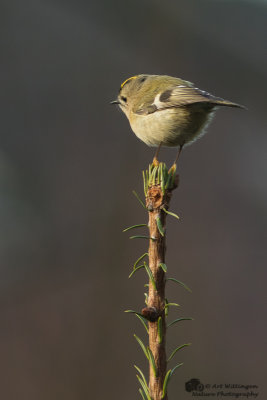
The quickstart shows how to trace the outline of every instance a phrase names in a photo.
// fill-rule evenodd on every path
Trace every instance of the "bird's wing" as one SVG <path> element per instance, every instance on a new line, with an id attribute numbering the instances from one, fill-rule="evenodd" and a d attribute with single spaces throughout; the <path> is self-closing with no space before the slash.
<path id="1" fill-rule="evenodd" d="M 151 103 L 144 102 L 141 106 L 136 112 L 137 114 L 146 115 L 151 113 L 169 108 L 174 108 L 181 107 L 195 103 L 207 103 L 217 105 L 223 105 L 227 106 L 238 107 L 239 105 L 228 101 L 223 99 L 219 97 L 216 97 L 205 91 L 199 89 L 188 83 L 188 85 L 181 84 L 160 92 L 156 96 L 153 102 Z"/>

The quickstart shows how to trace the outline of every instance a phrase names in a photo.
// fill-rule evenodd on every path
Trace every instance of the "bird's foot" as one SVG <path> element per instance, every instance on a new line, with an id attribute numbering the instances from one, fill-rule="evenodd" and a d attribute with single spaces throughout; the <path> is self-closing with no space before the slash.
<path id="1" fill-rule="evenodd" d="M 176 163 L 175 162 L 169 170 L 168 172 L 170 175 L 170 173 L 174 175 L 176 171 L 177 167 Z"/>
<path id="2" fill-rule="evenodd" d="M 152 164 L 154 167 L 159 166 L 160 163 L 159 162 L 156 156 L 153 158 Z"/>

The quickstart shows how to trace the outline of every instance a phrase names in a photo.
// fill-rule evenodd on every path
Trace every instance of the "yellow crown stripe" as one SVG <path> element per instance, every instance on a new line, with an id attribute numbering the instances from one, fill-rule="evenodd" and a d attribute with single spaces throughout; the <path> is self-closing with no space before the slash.
<path id="1" fill-rule="evenodd" d="M 126 79 L 121 85 L 121 90 L 127 82 L 133 79 L 135 79 L 139 76 L 133 76 L 131 77 Z"/>

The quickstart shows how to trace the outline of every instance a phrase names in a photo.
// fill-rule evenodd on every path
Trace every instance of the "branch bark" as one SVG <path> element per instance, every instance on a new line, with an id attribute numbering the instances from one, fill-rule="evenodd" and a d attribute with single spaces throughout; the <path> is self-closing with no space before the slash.
<path id="1" fill-rule="evenodd" d="M 165 286 L 166 280 L 164 271 L 160 266 L 161 262 L 165 264 L 166 242 L 166 214 L 162 208 L 168 209 L 171 198 L 172 191 L 167 190 L 164 195 L 159 184 L 149 188 L 146 197 L 146 205 L 149 211 L 149 228 L 150 236 L 149 253 L 149 267 L 154 277 L 155 285 L 149 280 L 149 292 L 147 308 L 143 310 L 143 315 L 149 319 L 149 313 L 151 313 L 151 317 L 148 323 L 149 331 L 149 347 L 154 357 L 156 368 L 156 375 L 153 367 L 150 362 L 149 381 L 149 385 L 150 395 L 153 400 L 163 400 L 163 385 L 166 372 L 166 333 L 165 310 Z M 169 399 L 165 393 L 164 400 Z M 161 318 L 161 324 L 159 324 L 159 318 Z M 152 318 L 152 313 L 155 316 Z M 177 183 L 174 188 L 178 186 Z"/>

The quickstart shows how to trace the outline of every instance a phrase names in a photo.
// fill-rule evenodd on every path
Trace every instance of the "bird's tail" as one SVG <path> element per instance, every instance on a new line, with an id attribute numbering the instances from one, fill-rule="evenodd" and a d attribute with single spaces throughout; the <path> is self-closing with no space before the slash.
<path id="1" fill-rule="evenodd" d="M 234 107 L 239 108 L 246 109 L 246 110 L 248 109 L 244 106 L 237 103 L 232 102 L 227 100 L 222 99 L 217 101 L 216 100 L 216 104 L 220 106 Z"/>

